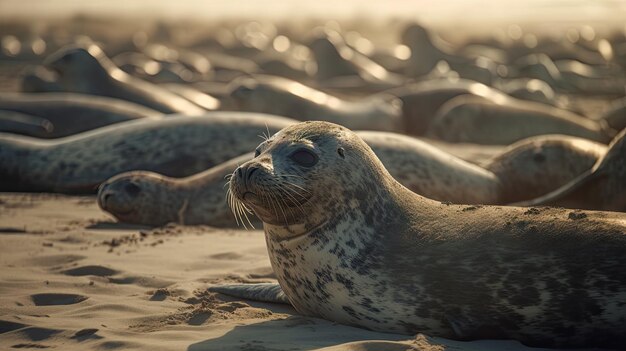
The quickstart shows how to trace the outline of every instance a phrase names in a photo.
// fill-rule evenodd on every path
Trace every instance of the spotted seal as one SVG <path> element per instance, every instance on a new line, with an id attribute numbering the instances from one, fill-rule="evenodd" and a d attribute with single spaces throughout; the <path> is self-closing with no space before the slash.
<path id="1" fill-rule="evenodd" d="M 101 48 L 94 44 L 65 47 L 48 57 L 45 62 L 45 67 L 57 73 L 58 75 L 57 81 L 64 91 L 71 92 L 105 96 L 134 102 L 164 113 L 181 113 L 198 115 L 207 111 L 177 95 L 144 80 L 131 76 L 117 67 L 105 54 Z"/>
<path id="2" fill-rule="evenodd" d="M 357 101 L 344 100 L 309 87 L 298 82 L 284 78 L 268 76 L 257 75 L 253 77 L 243 77 L 233 82 L 230 95 L 236 103 L 240 110 L 252 112 L 260 112 L 288 117 L 304 121 L 309 120 L 324 120 L 340 124 L 353 129 L 389 131 L 401 131 L 402 119 L 401 102 L 387 96 Z"/>
<path id="3" fill-rule="evenodd" d="M 614 134 L 613 130 L 604 123 L 588 119 L 571 112 L 536 103 L 524 101 L 507 101 L 503 103 L 496 103 L 477 96 L 459 96 L 449 101 L 441 108 L 431 124 L 426 134 L 427 136 L 451 142 L 466 142 L 482 144 L 497 144 L 506 145 L 528 137 L 549 134 L 561 134 L 574 136 L 604 143 L 608 143 Z"/>
<path id="4" fill-rule="evenodd" d="M 185 116 L 155 120 L 147 119 L 124 122 L 63 138 L 45 140 L 0 133 L 0 188 L 4 191 L 47 191 L 72 193 L 79 192 L 95 192 L 98 185 L 114 175 L 130 170 L 144 170 L 158 172 L 170 176 L 182 177 L 194 174 L 247 152 L 257 144 L 258 135 L 278 130 L 296 121 L 268 115 L 233 112 L 210 112 L 205 116 Z"/>
<path id="5" fill-rule="evenodd" d="M 532 200 L 514 203 L 519 206 L 532 206 L 545 205 L 587 209 L 614 211 L 626 212 L 626 128 L 610 143 L 606 153 L 588 170 L 561 187 L 551 192 Z"/>
<path id="6" fill-rule="evenodd" d="M 394 180 L 364 141 L 343 127 L 324 122 L 306 122 L 287 127 L 260 145 L 255 158 L 243 164 L 234 171 L 229 188 L 238 205 L 251 210 L 262 220 L 271 264 L 286 297 L 299 313 L 378 331 L 409 334 L 422 333 L 454 339 L 514 339 L 531 346 L 550 347 L 623 347 L 626 341 L 623 329 L 626 313 L 622 305 L 626 287 L 626 215 L 601 212 L 584 213 L 561 209 L 538 209 L 486 206 L 451 205 L 430 200 L 415 194 Z"/>
<path id="7" fill-rule="evenodd" d="M 27 93 L 0 93 L 0 110 L 18 112 L 40 117 L 50 122 L 51 128 L 45 131 L 19 133 L 42 138 L 57 138 L 71 135 L 108 125 L 131 120 L 146 118 L 157 119 L 163 117 L 162 113 L 143 106 L 122 100 L 90 95 L 69 93 L 39 93 L 35 94 Z"/>
<path id="8" fill-rule="evenodd" d="M 561 135 L 544 135 L 525 139 L 508 146 L 504 151 L 487 161 L 483 167 L 497 176 L 501 183 L 501 189 L 498 204 L 504 204 L 537 197 L 559 188 L 589 170 L 601 158 L 606 154 L 607 149 L 606 145 L 580 138 Z"/>
<path id="9" fill-rule="evenodd" d="M 251 159 L 253 155 L 238 157 L 195 175 L 184 178 L 172 178 L 152 172 L 134 171 L 117 175 L 102 184 L 98 194 L 98 202 L 101 208 L 124 222 L 151 225 L 162 225 L 169 222 L 181 222 L 187 224 L 206 224 L 214 226 L 234 226 L 238 224 L 230 213 L 223 187 L 226 182 L 225 178 L 239 165 Z M 373 150 L 393 176 L 409 189 L 428 198 L 457 203 L 498 203 L 500 196 L 500 182 L 494 174 L 475 165 L 455 157 L 415 138 L 393 133 L 362 131 L 357 133 Z"/>
<path id="10" fill-rule="evenodd" d="M 113 177 L 103 183 L 98 190 L 98 204 L 101 209 L 111 214 L 122 222 L 157 226 L 172 222 L 188 225 L 205 224 L 218 227 L 230 227 L 249 224 L 236 222 L 227 204 L 224 189 L 227 175 L 231 174 L 234 169 L 252 158 L 254 154 L 245 154 L 197 174 L 183 178 L 168 177 L 154 172 L 142 171 L 133 171 L 120 174 Z"/>

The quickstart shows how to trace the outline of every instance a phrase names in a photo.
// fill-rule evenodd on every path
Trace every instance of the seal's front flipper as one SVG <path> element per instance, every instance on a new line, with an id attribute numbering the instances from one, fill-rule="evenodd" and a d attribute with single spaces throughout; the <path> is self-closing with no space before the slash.
<path id="1" fill-rule="evenodd" d="M 209 291 L 240 298 L 256 301 L 287 304 L 290 304 L 285 294 L 278 283 L 259 283 L 257 284 L 234 284 L 214 286 L 208 288 Z"/>

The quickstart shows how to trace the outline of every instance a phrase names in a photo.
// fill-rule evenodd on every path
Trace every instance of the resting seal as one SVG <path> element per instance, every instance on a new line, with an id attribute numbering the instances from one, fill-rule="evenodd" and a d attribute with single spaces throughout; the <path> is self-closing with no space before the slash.
<path id="1" fill-rule="evenodd" d="M 347 101 L 309 87 L 300 83 L 284 78 L 258 75 L 253 78 L 247 77 L 236 80 L 232 83 L 231 96 L 241 111 L 266 113 L 298 119 L 302 121 L 311 120 L 324 120 L 343 125 L 352 129 L 388 131 L 402 131 L 402 113 L 400 100 L 391 100 L 389 96 L 381 96 L 360 101 Z"/>
<path id="2" fill-rule="evenodd" d="M 561 135 L 545 135 L 522 140 L 509 146 L 501 153 L 492 158 L 483 167 L 495 174 L 502 184 L 498 204 L 505 204 L 537 197 L 559 188 L 592 168 L 595 163 L 606 154 L 608 146 L 584 139 Z"/>
<path id="3" fill-rule="evenodd" d="M 46 59 L 45 64 L 46 68 L 55 71 L 58 75 L 57 81 L 64 91 L 104 96 L 126 100 L 140 104 L 164 113 L 181 113 L 197 115 L 207 111 L 193 103 L 171 92 L 156 85 L 132 76 L 121 70 L 108 58 L 100 47 L 92 44 L 84 46 L 72 46 L 63 48 Z"/>
<path id="4" fill-rule="evenodd" d="M 259 135 L 278 130 L 296 121 L 265 115 L 234 112 L 208 112 L 206 116 L 178 117 L 155 120 L 147 119 L 124 122 L 68 137 L 49 140 L 0 133 L 0 188 L 4 191 L 45 191 L 75 193 L 80 192 L 94 192 L 100 183 L 119 173 L 132 170 L 144 170 L 158 172 L 170 176 L 184 177 L 199 172 L 247 152 L 257 144 Z"/>
<path id="5" fill-rule="evenodd" d="M 483 144 L 496 144 L 507 145 L 527 137 L 549 134 L 561 134 L 579 137 L 604 143 L 609 143 L 615 132 L 604 123 L 595 121 L 565 110 L 559 109 L 542 104 L 524 101 L 507 101 L 503 103 L 496 103 L 477 96 L 459 96 L 444 104 L 431 124 L 426 134 L 430 137 L 451 142 L 465 142 Z"/>
<path id="6" fill-rule="evenodd" d="M 581 347 L 592 346 L 622 348 L 626 343 L 623 327 L 626 317 L 626 309 L 623 305 L 626 285 L 626 215 L 590 211 L 582 219 L 574 220 L 569 210 L 446 205 L 417 195 L 395 181 L 365 142 L 345 128 L 325 122 L 308 122 L 287 127 L 259 146 L 255 158 L 238 167 L 231 178 L 230 190 L 236 200 L 235 208 L 250 209 L 262 220 L 271 264 L 286 297 L 299 313 L 379 331 L 412 334 L 419 332 L 453 339 L 510 338 L 531 346 L 554 347 Z"/>
<path id="7" fill-rule="evenodd" d="M 520 206 L 530 206 L 545 205 L 587 209 L 626 212 L 626 128 L 610 143 L 606 153 L 588 170 L 561 187 L 547 194 L 532 200 L 515 203 Z"/>
<path id="8" fill-rule="evenodd" d="M 157 119 L 163 117 L 162 113 L 143 106 L 126 101 L 104 97 L 70 93 L 44 93 L 30 94 L 0 93 L 0 110 L 18 112 L 43 118 L 50 122 L 52 127 L 45 131 L 24 132 L 20 133 L 40 138 L 58 138 L 117 123 L 136 119 L 149 118 Z"/>

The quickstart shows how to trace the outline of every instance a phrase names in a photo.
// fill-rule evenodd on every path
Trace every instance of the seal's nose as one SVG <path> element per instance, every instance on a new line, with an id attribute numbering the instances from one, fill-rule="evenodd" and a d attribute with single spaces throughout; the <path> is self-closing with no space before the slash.
<path id="1" fill-rule="evenodd" d="M 238 178 L 246 184 L 247 182 L 251 180 L 254 173 L 259 169 L 258 166 L 254 165 L 243 165 L 239 167 L 238 166 L 236 173 Z"/>

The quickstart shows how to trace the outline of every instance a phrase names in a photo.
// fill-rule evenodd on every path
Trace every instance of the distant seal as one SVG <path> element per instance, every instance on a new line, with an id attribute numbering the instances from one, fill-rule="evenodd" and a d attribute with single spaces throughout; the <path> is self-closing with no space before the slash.
<path id="1" fill-rule="evenodd" d="M 260 135 L 278 130 L 296 121 L 267 115 L 232 112 L 207 112 L 207 116 L 179 117 L 156 120 L 148 119 L 124 122 L 68 137 L 51 140 L 44 140 L 8 134 L 0 134 L 0 188 L 4 191 L 41 191 L 75 193 L 95 192 L 98 185 L 110 177 L 126 171 L 139 170 L 158 172 L 169 176 L 182 177 L 194 174 L 247 152 L 256 145 Z"/>
<path id="2" fill-rule="evenodd" d="M 379 89 L 399 86 L 405 83 L 407 79 L 402 76 L 389 71 L 365 55 L 353 49 L 346 44 L 341 34 L 336 31 L 328 29 L 318 28 L 315 32 L 313 38 L 310 42 L 309 47 L 314 57 L 317 64 L 317 68 L 314 75 L 315 79 L 323 83 L 327 84 L 332 81 L 347 77 L 359 77 L 361 85 L 375 87 Z"/>
<path id="3" fill-rule="evenodd" d="M 394 180 L 364 141 L 343 127 L 323 122 L 307 122 L 288 127 L 260 145 L 258 156 L 234 170 L 229 189 L 239 205 L 254 212 L 263 222 L 270 262 L 286 297 L 299 313 L 378 331 L 410 334 L 421 333 L 454 339 L 516 339 L 527 345 L 541 347 L 605 347 L 622 348 L 626 341 L 623 330 L 626 311 L 622 305 L 626 287 L 626 215 L 590 211 L 572 220 L 571 210 L 557 209 L 530 210 L 526 208 L 450 205 L 426 199 L 410 191 Z"/>
<path id="4" fill-rule="evenodd" d="M 52 128 L 44 132 L 27 132 L 19 133 L 41 138 L 57 138 L 75 134 L 100 127 L 125 121 L 146 118 L 151 118 L 155 119 L 162 118 L 162 113 L 128 101 L 89 95 L 69 93 L 42 93 L 32 94 L 0 93 L 0 111 L 14 111 L 44 118 L 50 122 Z"/>
<path id="5" fill-rule="evenodd" d="M 134 171 L 117 175 L 102 184 L 98 194 L 98 202 L 101 208 L 116 217 L 119 221 L 148 225 L 162 225 L 169 222 L 178 222 L 188 224 L 204 224 L 214 226 L 234 226 L 238 224 L 230 212 L 226 196 L 223 190 L 227 177 L 241 164 L 253 158 L 253 155 L 245 155 L 223 163 L 205 171 L 185 178 L 172 178 L 151 172 Z M 366 141 L 394 177 L 410 190 L 432 199 L 457 203 L 497 203 L 499 199 L 500 183 L 494 174 L 479 167 L 457 158 L 422 141 L 403 135 L 392 133 L 363 131 L 356 133 Z"/>
<path id="6" fill-rule="evenodd" d="M 485 169 L 495 174 L 501 183 L 500 197 L 498 203 L 505 204 L 534 198 L 555 190 L 589 170 L 607 151 L 608 146 L 584 139 L 561 135 L 546 135 L 521 140 L 509 146 L 502 152 L 488 161 L 483 165 Z"/>
<path id="7" fill-rule="evenodd" d="M 57 80 L 64 91 L 105 96 L 134 102 L 164 113 L 182 113 L 192 115 L 198 115 L 207 111 L 179 96 L 144 80 L 131 76 L 117 67 L 105 54 L 100 47 L 91 44 L 82 46 L 70 46 L 61 49 L 46 59 L 45 67 L 56 72 L 59 76 Z"/>
<path id="8" fill-rule="evenodd" d="M 388 131 L 401 131 L 402 119 L 401 103 L 388 96 L 354 101 L 344 100 L 294 81 L 284 78 L 258 75 L 253 77 L 243 77 L 232 82 L 230 95 L 240 109 L 244 111 L 266 113 L 288 117 L 303 121 L 310 120 L 323 120 L 340 124 L 353 129 Z"/>
<path id="9" fill-rule="evenodd" d="M 533 206 L 544 205 L 586 209 L 626 212 L 626 128 L 610 143 L 606 153 L 588 170 L 561 187 L 551 192 L 532 200 L 514 203 L 519 206 Z"/>
<path id="10" fill-rule="evenodd" d="M 508 101 L 501 104 L 492 102 L 480 97 L 470 96 L 460 96 L 449 101 L 439 110 L 438 115 L 432 122 L 426 135 L 433 138 L 453 142 L 464 142 L 482 144 L 495 144 L 506 145 L 528 137 L 549 134 L 561 134 L 579 137 L 608 144 L 615 132 L 604 123 L 588 119 L 568 111 L 555 108 L 541 104 L 523 101 Z"/>
<path id="11" fill-rule="evenodd" d="M 399 88 L 386 90 L 381 94 L 395 96 L 402 101 L 404 128 L 405 133 L 418 136 L 424 135 L 438 111 L 445 103 L 454 98 L 461 95 L 470 95 L 479 96 L 492 101 L 505 101 L 511 98 L 500 91 L 483 84 L 471 80 L 463 79 L 452 80 L 446 79 L 437 79 L 409 84 Z"/>

